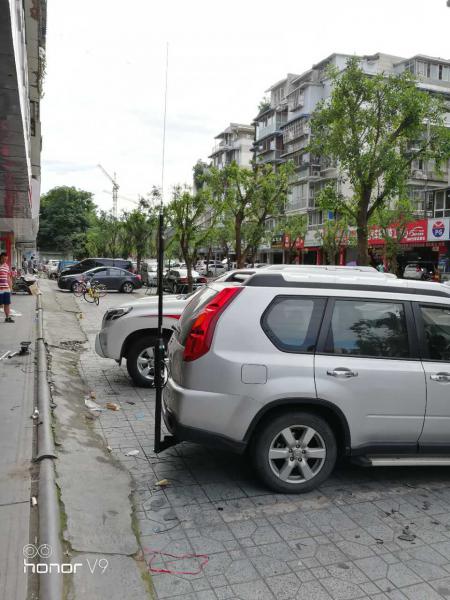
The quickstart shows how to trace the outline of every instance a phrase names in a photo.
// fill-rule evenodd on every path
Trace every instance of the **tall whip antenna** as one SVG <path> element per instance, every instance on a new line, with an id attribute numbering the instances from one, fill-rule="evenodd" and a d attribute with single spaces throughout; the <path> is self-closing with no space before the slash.
<path id="1" fill-rule="evenodd" d="M 162 156 L 161 184 L 160 210 L 161 212 L 163 205 L 164 183 L 165 159 L 165 151 L 166 129 L 167 105 L 168 76 L 168 71 L 169 49 L 169 44 L 167 41 L 166 48 L 166 55 L 165 78 L 164 108 L 163 129 Z"/>
<path id="2" fill-rule="evenodd" d="M 167 110 L 168 68 L 169 45 L 167 42 L 166 49 L 166 63 L 165 82 L 164 105 L 163 133 L 162 154 L 161 187 L 159 213 L 158 242 L 158 270 L 157 274 L 158 288 L 158 316 L 157 337 L 156 344 L 154 348 L 154 370 L 155 392 L 155 416 L 154 439 L 154 452 L 158 453 L 167 448 L 175 444 L 177 440 L 172 436 L 166 436 L 161 441 L 162 391 L 164 386 L 167 370 L 165 362 L 165 348 L 164 339 L 162 334 L 163 314 L 163 274 L 164 252 L 164 209 L 163 205 L 164 185 L 165 153 L 166 123 Z"/>

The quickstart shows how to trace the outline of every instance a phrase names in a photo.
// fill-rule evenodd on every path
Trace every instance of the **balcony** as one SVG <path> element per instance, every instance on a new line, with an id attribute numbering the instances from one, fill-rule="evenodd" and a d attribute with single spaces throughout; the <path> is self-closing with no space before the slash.
<path id="1" fill-rule="evenodd" d="M 277 119 L 276 121 L 266 124 L 268 125 L 263 126 L 259 124 L 256 129 L 256 140 L 261 139 L 280 130 L 280 127 L 286 123 L 286 119 Z"/>
<path id="2" fill-rule="evenodd" d="M 240 150 L 241 148 L 241 142 L 237 140 L 235 141 L 229 142 L 225 142 L 223 141 L 213 147 L 210 157 L 218 153 L 231 151 L 234 150 Z"/>

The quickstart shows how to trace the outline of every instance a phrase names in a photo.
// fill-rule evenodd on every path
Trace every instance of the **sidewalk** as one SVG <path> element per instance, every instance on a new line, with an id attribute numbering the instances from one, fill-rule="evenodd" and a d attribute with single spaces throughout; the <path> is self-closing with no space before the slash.
<path id="1" fill-rule="evenodd" d="M 29 356 L 18 356 L 0 361 L 0 599 L 10 600 L 25 600 L 28 592 L 27 576 L 23 573 L 23 547 L 29 543 L 30 531 L 30 497 L 31 483 L 30 472 L 33 438 L 33 422 L 30 417 L 33 411 L 34 385 L 34 342 Z M 0 357 L 8 351 L 18 351 L 22 341 L 35 341 L 35 297 L 13 295 L 13 310 L 23 316 L 15 316 L 15 324 L 4 324 L 4 312 L 0 311 Z"/>

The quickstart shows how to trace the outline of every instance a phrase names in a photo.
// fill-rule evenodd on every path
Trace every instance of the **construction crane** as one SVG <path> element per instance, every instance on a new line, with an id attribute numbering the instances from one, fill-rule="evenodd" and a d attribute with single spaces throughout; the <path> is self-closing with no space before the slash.
<path id="1" fill-rule="evenodd" d="M 118 194 L 119 186 L 116 180 L 116 175 L 115 171 L 113 177 L 107 172 L 101 164 L 97 164 L 98 167 L 111 182 L 113 186 L 112 188 L 113 206 L 113 216 L 117 219 L 117 214 Z"/>
<path id="2" fill-rule="evenodd" d="M 119 194 L 117 196 L 118 200 L 122 200 L 128 202 L 135 203 L 133 204 L 139 205 L 140 203 L 140 199 L 139 201 L 140 196 L 138 194 L 138 200 L 130 198 L 130 197 Z M 112 195 L 112 192 L 108 190 L 102 190 L 102 192 L 107 194 Z"/>

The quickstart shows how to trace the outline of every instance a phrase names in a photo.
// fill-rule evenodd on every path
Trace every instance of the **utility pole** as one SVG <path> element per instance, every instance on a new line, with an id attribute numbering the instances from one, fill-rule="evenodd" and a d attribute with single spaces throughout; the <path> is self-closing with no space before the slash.
<path id="1" fill-rule="evenodd" d="M 98 167 L 111 182 L 113 186 L 112 188 L 113 206 L 113 216 L 117 219 L 118 213 L 117 209 L 118 201 L 118 194 L 119 186 L 116 180 L 116 174 L 114 171 L 113 177 L 107 172 L 101 164 L 97 164 Z"/>

